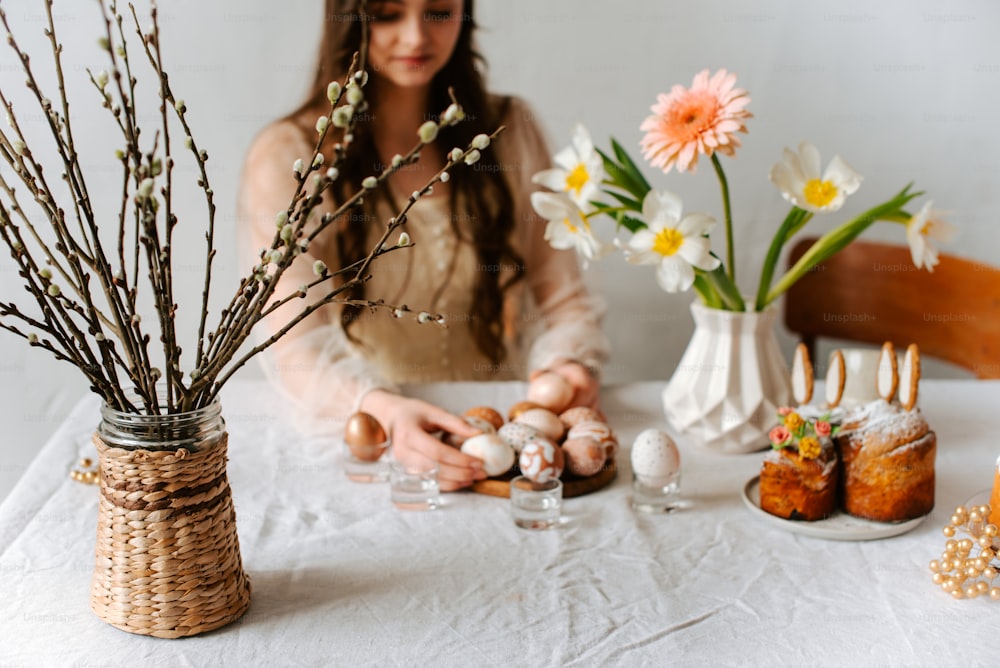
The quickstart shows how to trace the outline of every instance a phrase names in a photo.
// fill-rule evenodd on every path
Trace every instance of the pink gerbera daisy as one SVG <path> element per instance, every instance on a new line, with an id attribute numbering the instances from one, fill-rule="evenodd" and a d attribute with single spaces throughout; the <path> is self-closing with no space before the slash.
<path id="1" fill-rule="evenodd" d="M 647 133 L 640 142 L 645 158 L 654 166 L 668 173 L 673 166 L 679 171 L 695 171 L 698 153 L 710 156 L 716 151 L 731 156 L 740 144 L 736 132 L 746 132 L 745 119 L 752 117 L 744 108 L 751 101 L 746 90 L 734 87 L 736 76 L 722 69 L 710 77 L 707 69 L 695 75 L 690 90 L 676 84 L 668 94 L 660 94 L 651 109 L 654 115 L 647 118 L 639 128 Z"/>

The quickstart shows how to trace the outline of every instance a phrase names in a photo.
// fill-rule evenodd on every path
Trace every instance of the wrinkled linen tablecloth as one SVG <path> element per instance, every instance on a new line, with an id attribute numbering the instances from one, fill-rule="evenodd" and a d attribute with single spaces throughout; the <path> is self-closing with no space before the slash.
<path id="1" fill-rule="evenodd" d="M 244 563 L 253 583 L 252 605 L 243 619 L 219 630 L 183 640 L 161 640 L 126 634 L 98 620 L 89 610 L 89 582 L 93 561 L 97 488 L 72 482 L 67 475 L 81 457 L 95 454 L 89 438 L 99 419 L 97 397 L 86 396 L 44 447 L 0 510 L 0 666 L 251 666 L 412 666 L 869 665 L 997 665 L 1000 661 L 1000 609 L 987 600 L 955 601 L 932 585 L 927 564 L 944 550 L 941 530 L 954 508 L 989 488 L 1000 443 L 1000 382 L 924 381 L 920 404 L 938 436 L 937 507 L 923 523 L 903 536 L 866 542 L 831 541 L 798 535 L 753 516 L 741 501 L 742 488 L 758 470 L 763 453 L 738 456 L 710 454 L 682 441 L 682 492 L 692 507 L 661 517 L 632 512 L 627 446 L 641 429 L 666 426 L 660 403 L 661 383 L 635 383 L 603 388 L 602 403 L 624 447 L 618 458 L 619 475 L 611 486 L 587 496 L 565 500 L 561 527 L 545 533 L 516 529 L 508 514 L 508 500 L 466 492 L 446 495 L 443 509 L 426 513 L 400 512 L 390 504 L 387 484 L 353 484 L 341 473 L 339 444 L 332 438 L 298 436 L 287 417 L 291 410 L 261 381 L 236 381 L 223 394 L 223 411 L 230 434 L 230 473 Z M 426 385 L 409 390 L 459 412 L 478 403 L 505 409 L 526 394 L 523 383 Z"/>

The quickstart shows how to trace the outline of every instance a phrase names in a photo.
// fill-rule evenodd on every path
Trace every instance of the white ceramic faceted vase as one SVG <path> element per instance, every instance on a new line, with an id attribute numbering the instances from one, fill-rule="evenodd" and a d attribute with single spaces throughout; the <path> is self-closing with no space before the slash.
<path id="1" fill-rule="evenodd" d="M 695 331 L 681 360 L 663 393 L 665 416 L 674 429 L 697 445 L 709 450 L 730 454 L 754 452 L 769 446 L 768 431 L 775 423 L 776 409 L 791 402 L 789 370 L 778 345 L 774 327 L 778 309 L 772 307 L 760 312 L 736 312 L 712 309 L 695 302 L 691 308 L 695 324 Z"/>

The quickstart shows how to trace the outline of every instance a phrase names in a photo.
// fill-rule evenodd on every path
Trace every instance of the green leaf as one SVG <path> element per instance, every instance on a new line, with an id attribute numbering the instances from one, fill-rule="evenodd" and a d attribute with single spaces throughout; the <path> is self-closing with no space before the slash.
<path id="1" fill-rule="evenodd" d="M 626 150 L 612 137 L 610 140 L 615 154 L 621 165 L 632 178 L 642 185 L 646 192 L 652 189 L 647 181 Z"/>
<path id="2" fill-rule="evenodd" d="M 628 197 L 619 193 L 611 191 L 605 191 L 609 195 L 613 197 L 626 207 L 637 212 L 641 212 L 642 208 L 641 201 L 633 198 Z"/>

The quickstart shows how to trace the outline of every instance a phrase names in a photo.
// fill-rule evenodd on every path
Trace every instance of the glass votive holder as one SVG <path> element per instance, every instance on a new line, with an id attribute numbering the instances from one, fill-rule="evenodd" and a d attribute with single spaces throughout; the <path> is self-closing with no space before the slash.
<path id="1" fill-rule="evenodd" d="M 654 477 L 641 475 L 633 473 L 631 506 L 635 510 L 647 513 L 667 513 L 685 506 L 680 497 L 680 472 L 676 471 L 668 477 Z"/>
<path id="2" fill-rule="evenodd" d="M 417 462 L 405 462 L 393 459 L 389 462 L 391 498 L 394 505 L 401 510 L 433 510 L 439 507 L 441 502 L 438 478 L 439 467 L 437 462 L 428 460 Z"/>
<path id="3" fill-rule="evenodd" d="M 535 482 L 523 476 L 518 476 L 510 481 L 511 514 L 516 526 L 526 529 L 544 530 L 556 527 L 560 521 L 563 488 L 560 479 L 554 479 L 543 482 Z"/>
<path id="4" fill-rule="evenodd" d="M 388 442 L 375 446 L 352 447 L 345 442 L 343 446 L 343 464 L 346 477 L 351 481 L 363 483 L 385 482 L 389 480 L 390 470 L 391 449 Z"/>

